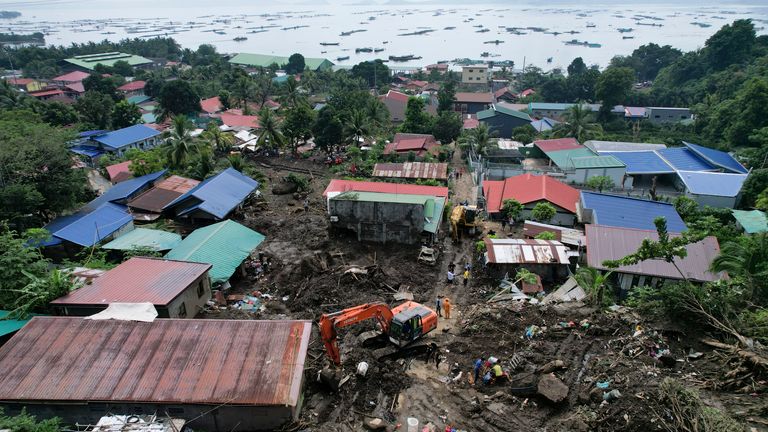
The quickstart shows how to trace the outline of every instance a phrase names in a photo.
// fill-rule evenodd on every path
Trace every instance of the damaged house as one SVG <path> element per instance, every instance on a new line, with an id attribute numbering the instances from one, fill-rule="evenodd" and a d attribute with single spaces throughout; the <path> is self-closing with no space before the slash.
<path id="1" fill-rule="evenodd" d="M 523 268 L 537 275 L 544 283 L 553 284 L 565 280 L 569 274 L 570 257 L 576 255 L 569 252 L 568 248 L 563 243 L 553 240 L 527 239 L 499 239 L 485 238 L 486 251 L 484 255 L 485 264 L 494 276 L 502 277 L 507 275 L 512 279 L 519 268 Z"/>

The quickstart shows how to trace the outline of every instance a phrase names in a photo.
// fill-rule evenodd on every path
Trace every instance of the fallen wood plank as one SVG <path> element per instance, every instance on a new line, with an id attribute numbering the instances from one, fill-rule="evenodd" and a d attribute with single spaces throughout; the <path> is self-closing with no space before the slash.
<path id="1" fill-rule="evenodd" d="M 762 356 L 754 352 L 745 350 L 733 345 L 726 344 L 712 339 L 702 339 L 701 342 L 712 347 L 733 352 L 733 353 L 756 366 L 759 366 L 768 370 L 768 358 Z"/>

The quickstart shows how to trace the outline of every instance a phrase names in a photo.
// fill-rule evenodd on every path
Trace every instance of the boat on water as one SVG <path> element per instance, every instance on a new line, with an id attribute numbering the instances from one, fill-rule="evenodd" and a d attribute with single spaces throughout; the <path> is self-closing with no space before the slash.
<path id="1" fill-rule="evenodd" d="M 321 42 L 320 45 L 323 46 L 337 46 L 340 44 L 337 42 L 331 43 L 325 42 Z"/>
<path id="2" fill-rule="evenodd" d="M 404 56 L 389 56 L 389 60 L 396 62 L 403 62 L 422 59 L 422 57 L 420 56 L 408 55 Z"/>
<path id="3" fill-rule="evenodd" d="M 248 39 L 249 38 L 242 36 L 238 36 L 240 37 L 235 37 L 233 40 L 237 42 L 244 41 Z"/>
<path id="4" fill-rule="evenodd" d="M 481 29 L 476 31 L 478 33 L 482 33 L 489 32 L 490 30 L 486 28 Z"/>
<path id="5" fill-rule="evenodd" d="M 593 43 L 586 41 L 580 41 L 576 39 L 573 39 L 569 41 L 565 41 L 563 42 L 567 45 L 582 46 L 593 48 L 598 48 L 602 47 L 602 45 L 598 43 Z"/>
<path id="6" fill-rule="evenodd" d="M 490 53 L 488 52 L 484 52 L 479 55 L 484 58 L 490 57 Z"/>
<path id="7" fill-rule="evenodd" d="M 595 28 L 596 26 L 596 24 L 592 23 L 587 23 L 586 26 L 588 28 Z"/>
<path id="8" fill-rule="evenodd" d="M 632 28 L 617 28 L 618 32 L 623 33 L 628 33 L 634 31 L 634 29 Z"/>
<path id="9" fill-rule="evenodd" d="M 336 60 L 338 61 L 342 61 L 349 60 L 350 57 L 348 56 L 340 56 L 342 57 L 337 57 Z"/>
<path id="10" fill-rule="evenodd" d="M 361 53 L 361 52 L 365 53 L 369 53 L 373 52 L 373 49 L 371 48 L 367 48 L 368 47 L 364 48 L 357 48 L 355 49 L 355 53 Z"/>
<path id="11" fill-rule="evenodd" d="M 375 48 L 373 51 L 376 53 L 384 51 L 384 48 Z"/>
<path id="12" fill-rule="evenodd" d="M 498 40 L 485 41 L 484 44 L 496 44 L 496 45 L 506 42 L 501 40 L 500 40 L 496 39 Z"/>
<path id="13" fill-rule="evenodd" d="M 552 63 L 553 59 L 553 57 L 548 57 L 547 59 L 547 63 Z"/>
<path id="14" fill-rule="evenodd" d="M 625 40 L 628 39 L 634 39 L 634 36 L 624 36 L 621 38 Z"/>
<path id="15" fill-rule="evenodd" d="M 215 30 L 212 32 L 219 35 L 223 35 L 227 33 L 221 30 Z"/>
<path id="16" fill-rule="evenodd" d="M 450 26 L 449 27 L 445 27 L 444 30 L 453 30 L 457 27 Z"/>
<path id="17" fill-rule="evenodd" d="M 254 30 L 247 33 L 252 34 L 253 34 L 266 32 L 270 30 L 265 29 L 263 30 Z"/>

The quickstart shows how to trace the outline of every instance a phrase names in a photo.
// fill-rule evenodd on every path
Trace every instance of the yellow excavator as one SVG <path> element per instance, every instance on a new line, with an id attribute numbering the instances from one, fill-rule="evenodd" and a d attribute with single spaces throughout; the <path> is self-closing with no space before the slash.
<path id="1" fill-rule="evenodd" d="M 477 206 L 460 204 L 453 208 L 450 218 L 451 226 L 451 232 L 454 243 L 461 238 L 463 231 L 467 231 L 471 235 L 475 235 L 476 229 L 480 224 L 479 212 Z"/>

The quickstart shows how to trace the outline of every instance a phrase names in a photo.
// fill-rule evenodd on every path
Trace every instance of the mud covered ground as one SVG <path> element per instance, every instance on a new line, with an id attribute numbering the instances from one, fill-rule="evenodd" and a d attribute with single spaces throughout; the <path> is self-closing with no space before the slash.
<path id="1" fill-rule="evenodd" d="M 421 357 L 377 362 L 371 349 L 360 347 L 355 336 L 374 327 L 368 323 L 340 331 L 343 364 L 340 373 L 348 379 L 337 393 L 317 381 L 318 371 L 330 365 L 315 328 L 306 365 L 304 405 L 300 421 L 284 430 L 325 431 L 360 431 L 371 418 L 381 418 L 390 430 L 404 430 L 407 417 L 414 417 L 442 432 L 447 425 L 466 431 L 642 431 L 665 430 L 660 420 L 670 416 L 658 396 L 658 386 L 668 376 L 699 390 L 707 404 L 725 410 L 754 430 L 767 430 L 768 400 L 764 394 L 732 393 L 712 390 L 712 384 L 723 371 L 723 356 L 700 343 L 700 329 L 683 329 L 673 324 L 648 322 L 628 309 L 606 314 L 580 304 L 539 305 L 485 302 L 499 282 L 486 277 L 473 256 L 474 243 L 469 239 L 457 245 L 446 237 L 449 227 L 444 223 L 438 265 L 417 264 L 418 246 L 364 244 L 357 242 L 352 233 L 330 231 L 321 194 L 330 178 L 324 166 L 307 161 L 279 159 L 280 169 L 263 168 L 273 185 L 293 169 L 312 169 L 309 212 L 303 211 L 304 194 L 272 195 L 270 185 L 263 189 L 263 199 L 250 203 L 235 219 L 268 237 L 259 249 L 270 261 L 269 272 L 257 278 L 252 271 L 233 284 L 230 294 L 260 296 L 260 309 L 251 313 L 232 309 L 232 304 L 208 310 L 206 317 L 252 319 L 316 319 L 322 314 L 373 301 L 383 301 L 395 305 L 396 292 L 410 292 L 416 300 L 432 307 L 437 293 L 450 297 L 455 304 L 451 319 L 440 319 L 439 327 L 426 338 L 439 346 L 442 359 L 439 366 Z M 510 374 L 512 382 L 491 386 L 472 383 L 472 364 L 477 357 L 496 356 Z M 538 381 L 551 372 L 568 390 L 563 400 L 555 403 L 538 394 Z M 450 261 L 460 266 L 472 261 L 473 271 L 468 287 L 447 284 L 443 277 Z M 453 201 L 472 199 L 471 179 L 467 175 L 452 185 Z M 651 349 L 669 349 L 666 364 L 648 355 Z M 356 376 L 355 369 L 361 360 L 371 365 L 366 377 Z M 530 339 L 524 337 L 525 330 L 534 324 L 544 331 Z M 611 401 L 604 401 L 603 394 L 617 389 L 621 396 Z M 498 225 L 488 223 L 487 229 L 501 230 Z M 638 323 L 644 331 L 633 337 Z M 608 383 L 607 389 L 599 389 L 597 383 Z"/>

